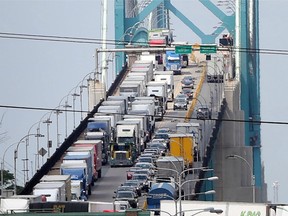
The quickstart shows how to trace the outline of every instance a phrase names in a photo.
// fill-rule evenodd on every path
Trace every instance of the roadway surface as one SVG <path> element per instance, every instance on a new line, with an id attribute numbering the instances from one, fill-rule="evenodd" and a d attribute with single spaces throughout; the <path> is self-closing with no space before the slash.
<path id="1" fill-rule="evenodd" d="M 203 158 L 205 151 L 206 146 L 209 140 L 215 120 L 196 120 L 196 111 L 197 107 L 202 106 L 209 106 L 212 110 L 212 119 L 216 118 L 217 114 L 218 106 L 221 97 L 220 96 L 221 84 L 208 83 L 204 80 L 200 93 L 198 97 L 197 102 L 191 117 L 191 122 L 198 122 L 202 124 L 202 134 L 199 140 L 198 147 L 200 150 L 201 158 Z M 109 164 L 102 168 L 102 178 L 97 181 L 94 186 L 92 190 L 92 195 L 88 197 L 90 201 L 113 202 L 114 191 L 126 180 L 126 172 L 130 167 L 122 167 L 110 168 Z M 168 102 L 168 109 L 164 117 L 163 121 L 156 122 L 156 130 L 160 127 L 169 127 L 172 131 L 176 131 L 176 123 L 184 121 L 187 111 L 183 110 L 184 111 L 179 110 L 175 111 L 173 109 L 173 102 Z M 176 96 L 181 90 L 181 81 L 183 77 L 187 75 L 191 75 L 196 78 L 195 82 L 198 86 L 202 73 L 202 67 L 198 67 L 197 65 L 193 65 L 195 66 L 190 66 L 184 69 L 181 75 L 174 76 L 174 80 L 175 86 L 174 95 Z M 194 183 L 192 184 L 188 184 L 185 188 L 186 194 L 190 194 L 194 192 Z M 145 200 L 145 195 L 139 198 L 139 207 L 141 208 Z M 194 167 L 199 167 L 201 164 L 201 160 L 194 163 Z M 186 180 L 196 178 L 192 175 L 189 175 Z M 191 105 L 191 101 L 189 104 L 188 110 Z M 198 88 L 195 86 L 194 91 Z"/>

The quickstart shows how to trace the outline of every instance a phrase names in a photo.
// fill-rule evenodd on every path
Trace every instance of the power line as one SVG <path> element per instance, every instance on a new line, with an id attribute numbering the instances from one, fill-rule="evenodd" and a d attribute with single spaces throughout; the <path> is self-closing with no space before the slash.
<path id="1" fill-rule="evenodd" d="M 104 39 L 100 39 L 81 37 L 57 36 L 53 35 L 29 34 L 17 33 L 0 32 L 0 38 L 12 39 L 33 40 L 43 41 L 58 42 L 63 42 L 87 44 L 97 44 L 102 45 Z M 231 51 L 242 52 L 254 53 L 269 54 L 284 55 L 288 55 L 288 50 L 267 49 L 265 48 L 258 49 L 239 47 L 231 47 Z M 126 45 L 130 43 L 126 41 L 118 40 L 106 39 L 106 44 L 109 45 Z M 149 45 L 147 43 L 139 42 L 134 42 L 133 40 L 133 44 Z"/>
<path id="2" fill-rule="evenodd" d="M 256 124 L 267 124 L 284 125 L 288 125 L 288 122 L 280 121 L 268 121 L 262 120 L 258 121 L 254 120 L 234 119 L 223 119 L 219 120 L 219 119 L 212 118 L 210 119 L 200 119 L 203 121 L 215 120 L 213 121 L 231 122 L 247 123 Z M 20 106 L 4 105 L 0 105 L 0 108 L 17 109 L 28 110 L 47 111 L 55 111 L 70 112 L 87 113 L 90 111 L 85 111 L 66 109 L 68 110 L 62 109 L 48 108 L 38 107 Z M 169 119 L 185 119 L 186 117 L 170 115 L 165 115 L 164 118 Z M 187 119 L 193 120 L 191 119 L 199 120 L 199 119 L 191 117 Z M 131 115 L 133 116 L 135 114 L 128 114 L 126 115 Z M 110 113 L 106 113 L 104 114 L 108 114 Z M 148 116 L 150 115 L 146 115 L 144 116 Z"/>

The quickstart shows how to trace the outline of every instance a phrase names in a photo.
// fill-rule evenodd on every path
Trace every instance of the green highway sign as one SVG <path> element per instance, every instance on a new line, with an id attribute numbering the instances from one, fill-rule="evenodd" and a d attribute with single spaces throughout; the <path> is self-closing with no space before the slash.
<path id="1" fill-rule="evenodd" d="M 176 46 L 175 49 L 175 53 L 180 54 L 190 54 L 192 51 L 192 46 L 190 45 L 191 46 L 186 45 L 182 45 L 180 46 Z"/>
<path id="2" fill-rule="evenodd" d="M 200 53 L 206 53 L 207 54 L 212 53 L 216 53 L 217 52 L 217 48 L 216 45 L 201 45 L 200 48 Z"/>

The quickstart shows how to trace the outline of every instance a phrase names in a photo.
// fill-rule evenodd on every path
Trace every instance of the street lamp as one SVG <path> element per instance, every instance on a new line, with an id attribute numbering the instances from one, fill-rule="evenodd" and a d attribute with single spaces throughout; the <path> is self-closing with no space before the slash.
<path id="1" fill-rule="evenodd" d="M 6 153 L 10 147 L 11 147 L 17 143 L 19 142 L 16 142 L 12 144 L 7 147 L 4 152 L 1 163 L 1 196 L 3 196 L 4 186 L 4 177 L 5 161 L 5 157 Z M 23 142 L 24 142 L 24 140 L 20 141 Z"/>
<path id="2" fill-rule="evenodd" d="M 206 207 L 208 208 L 204 208 L 194 209 L 185 210 L 181 213 L 192 212 L 198 211 L 190 216 L 192 216 L 205 212 L 220 214 L 224 213 L 222 212 L 224 211 L 220 209 L 216 209 L 213 207 Z M 176 214 L 172 214 L 169 212 L 164 210 L 160 210 L 152 209 L 149 211 L 155 211 L 162 212 L 169 215 L 170 216 L 177 216 L 179 212 L 176 212 Z M 179 215 L 182 216 L 184 215 Z"/>
<path id="3" fill-rule="evenodd" d="M 222 214 L 223 212 L 224 211 L 220 209 L 208 208 L 206 210 L 204 209 L 198 212 L 191 215 L 192 216 L 194 216 L 203 212 L 208 212 L 218 214 Z"/>
<path id="4" fill-rule="evenodd" d="M 73 126 L 75 130 L 75 103 L 76 97 L 80 96 L 80 94 L 77 94 L 75 91 L 72 95 L 73 99 Z"/>
<path id="5" fill-rule="evenodd" d="M 187 180 L 183 182 L 181 182 L 183 174 L 184 174 L 187 172 L 197 170 L 201 170 L 206 171 L 207 167 L 201 167 L 197 168 L 191 168 L 185 169 L 180 172 L 179 171 L 167 168 L 159 168 L 161 169 L 170 170 L 175 172 L 176 174 L 177 172 L 178 181 L 176 182 L 177 181 L 173 182 L 178 186 L 178 198 L 176 201 L 178 202 L 179 199 L 179 210 L 180 216 L 182 216 L 182 203 L 181 201 L 183 196 L 184 198 L 185 196 L 186 195 L 182 196 L 181 191 L 182 193 L 182 187 L 187 183 L 192 182 L 205 181 L 203 180 L 211 181 L 218 180 L 218 177 L 216 176 L 209 177 L 205 178 L 197 179 L 193 179 Z M 177 214 L 177 203 L 175 203 L 176 211 L 176 216 Z M 211 194 L 215 191 L 209 191 L 208 194 Z M 158 167 L 157 169 L 159 169 Z M 209 170 L 210 172 L 210 169 Z"/>
<path id="6" fill-rule="evenodd" d="M 59 114 L 64 113 L 59 109 L 57 108 L 60 106 L 57 106 L 54 113 L 56 114 L 56 127 L 57 133 L 56 131 L 57 135 L 56 137 L 57 141 L 57 147 L 61 146 L 60 145 L 60 141 L 59 126 Z"/>
<path id="7" fill-rule="evenodd" d="M 248 161 L 244 158 L 238 155 L 234 154 L 233 155 L 229 155 L 225 157 L 228 159 L 239 159 L 245 162 L 249 168 L 250 169 L 251 179 L 252 192 L 252 200 L 254 204 L 255 202 L 255 174 L 254 176 L 252 167 Z"/>
<path id="8" fill-rule="evenodd" d="M 65 108 L 65 138 L 67 138 L 68 134 L 67 129 L 68 131 L 68 123 L 67 112 L 67 108 L 71 108 L 72 106 L 68 104 L 68 97 L 66 101 L 65 100 L 65 105 L 62 106 Z"/>
<path id="9" fill-rule="evenodd" d="M 44 138 L 44 135 L 38 134 L 27 134 L 26 136 L 22 137 L 18 143 L 17 142 L 17 146 L 15 150 L 14 151 L 14 195 L 17 195 L 17 179 L 16 175 L 17 167 L 16 169 L 17 164 L 18 152 L 18 148 L 20 144 L 25 138 L 33 135 L 37 137 L 41 136 L 41 137 L 43 136 Z"/>
<path id="10" fill-rule="evenodd" d="M 83 88 L 88 88 L 88 86 L 86 85 L 81 84 L 80 87 L 80 106 L 81 118 L 81 122 L 83 119 Z"/>
<path id="11" fill-rule="evenodd" d="M 44 121 L 42 122 L 45 124 L 47 124 L 47 146 L 48 154 L 48 158 L 50 158 L 50 148 L 52 147 L 51 144 L 52 141 L 50 141 L 49 132 L 49 127 L 52 122 L 50 119 L 51 118 L 48 118 Z"/>

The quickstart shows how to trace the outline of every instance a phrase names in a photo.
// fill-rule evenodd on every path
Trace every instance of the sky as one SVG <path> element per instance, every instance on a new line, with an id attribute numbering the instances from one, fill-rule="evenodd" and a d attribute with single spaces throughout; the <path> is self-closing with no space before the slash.
<path id="1" fill-rule="evenodd" d="M 95 49 L 100 47 L 100 44 L 3 38 L 3 33 L 11 33 L 97 39 L 101 39 L 101 19 L 100 0 L 44 0 L 40 1 L 32 0 L 0 0 L 0 106 L 51 108 L 63 107 L 65 101 L 73 107 L 69 109 L 80 110 L 80 97 L 75 97 L 74 107 L 72 93 L 80 93 L 80 85 L 86 85 L 86 80 L 95 70 Z M 41 122 L 50 116 L 52 121 L 49 131 L 51 139 L 53 140 L 51 153 L 57 144 L 56 139 L 56 115 L 50 111 L 9 108 L 1 107 L 0 114 L 2 121 L 0 127 L 0 140 L 1 150 L 0 155 L 3 161 L 3 153 L 6 152 L 4 160 L 9 164 L 9 168 L 13 171 L 13 151 L 19 143 L 18 170 L 17 175 L 24 178 L 22 170 L 24 169 L 22 159 L 26 157 L 25 152 L 25 144 L 19 141 L 28 134 L 29 139 L 28 158 L 32 161 L 28 168 L 30 178 L 37 166 L 35 157 L 37 141 L 32 134 L 36 133 L 37 126 L 46 137 L 40 138 L 39 146 L 45 148 L 47 134 L 46 125 Z M 288 176 L 286 158 L 288 147 L 285 136 L 288 126 L 284 124 L 261 124 L 262 160 L 265 167 L 265 180 L 268 186 L 268 198 L 271 202 L 278 197 L 278 201 L 282 203 L 288 203 L 288 185 L 286 184 Z M 288 122 L 288 103 L 285 98 L 287 74 L 286 69 L 286 54 L 260 54 L 260 72 L 261 118 L 265 121 L 273 121 Z M 288 20 L 285 14 L 288 7 L 288 0 L 260 0 L 259 16 L 260 36 L 260 49 L 288 50 L 286 39 L 287 32 L 284 25 Z M 213 27 L 219 25 L 219 21 L 196 0 L 174 0 L 170 1 L 205 33 L 213 33 Z M 199 38 L 172 15 L 171 23 L 178 41 L 200 42 Z M 60 140 L 65 139 L 65 123 L 67 118 L 67 129 L 70 133 L 74 124 L 73 111 L 66 116 L 62 113 L 58 116 Z M 108 28 L 108 39 L 114 39 L 114 27 L 113 0 L 108 0 L 109 11 Z M 83 88 L 83 110 L 87 110 L 87 90 Z M 278 196 L 274 198 L 273 184 L 278 181 Z M 80 120 L 80 116 L 76 115 L 75 119 L 76 125 Z M 109 65 L 109 72 L 113 73 L 112 65 Z"/>

